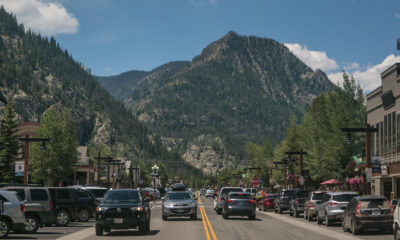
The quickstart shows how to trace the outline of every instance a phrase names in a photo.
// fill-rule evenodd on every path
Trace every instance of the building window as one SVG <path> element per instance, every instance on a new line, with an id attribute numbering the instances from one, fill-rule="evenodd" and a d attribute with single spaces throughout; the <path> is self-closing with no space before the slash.
<path id="1" fill-rule="evenodd" d="M 396 147 L 396 113 L 394 112 L 392 112 L 392 149 L 394 150 Z"/>
<path id="2" fill-rule="evenodd" d="M 397 145 L 400 145 L 400 114 L 398 114 L 397 117 Z"/>
<path id="3" fill-rule="evenodd" d="M 392 121 L 391 114 L 388 114 L 388 122 L 387 133 L 388 131 L 387 138 L 388 138 L 387 143 L 387 151 L 389 152 L 391 151 L 392 143 Z"/>
<path id="4" fill-rule="evenodd" d="M 383 127 L 383 120 L 380 124 L 380 156 L 384 155 L 383 154 L 383 134 L 384 136 L 383 132 L 384 134 Z"/>
<path id="5" fill-rule="evenodd" d="M 384 133 L 383 131 L 384 135 L 383 137 L 384 139 L 383 152 L 386 153 L 387 151 L 388 143 L 387 138 L 388 134 L 387 130 L 388 122 L 388 117 L 386 114 L 384 117 L 384 127 L 383 125 Z"/>
<path id="6" fill-rule="evenodd" d="M 375 156 L 380 156 L 380 143 L 379 145 L 380 141 L 380 125 L 378 122 L 375 127 L 377 128 L 377 132 L 375 133 L 376 137 L 376 141 Z"/>

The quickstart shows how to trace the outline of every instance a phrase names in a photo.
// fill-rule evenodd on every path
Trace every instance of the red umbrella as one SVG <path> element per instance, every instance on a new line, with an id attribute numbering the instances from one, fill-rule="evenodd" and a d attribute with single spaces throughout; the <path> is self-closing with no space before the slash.
<path id="1" fill-rule="evenodd" d="M 325 181 L 319 184 L 322 185 L 329 185 L 342 184 L 342 182 L 340 182 L 335 179 L 332 179 Z"/>

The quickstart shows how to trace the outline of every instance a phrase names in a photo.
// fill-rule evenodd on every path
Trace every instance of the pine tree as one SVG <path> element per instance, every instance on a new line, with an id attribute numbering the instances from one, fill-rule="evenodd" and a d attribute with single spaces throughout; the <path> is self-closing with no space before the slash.
<path id="1" fill-rule="evenodd" d="M 19 141 L 16 126 L 17 128 L 17 123 L 16 116 L 15 112 L 13 108 L 13 102 L 9 98 L 7 106 L 5 110 L 4 117 L 0 122 L 0 175 L 0 182 L 9 182 L 13 180 L 14 176 L 14 164 L 18 157 Z"/>

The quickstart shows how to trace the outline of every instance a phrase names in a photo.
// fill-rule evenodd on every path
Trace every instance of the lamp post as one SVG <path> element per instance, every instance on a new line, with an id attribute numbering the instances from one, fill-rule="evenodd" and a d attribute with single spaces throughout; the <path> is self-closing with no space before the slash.
<path id="1" fill-rule="evenodd" d="M 159 176 L 158 171 L 159 167 L 155 164 L 152 168 L 153 171 L 151 175 L 152 176 L 153 184 L 153 193 L 155 193 L 155 178 Z M 155 197 L 154 195 L 153 197 Z"/>
<path id="2" fill-rule="evenodd" d="M 50 138 L 30 138 L 29 135 L 25 135 L 25 138 L 19 138 L 20 141 L 25 142 L 24 161 L 24 184 L 28 184 L 28 180 L 29 160 L 29 143 L 32 142 L 42 142 L 42 146 L 39 148 L 42 150 L 46 150 L 46 147 L 45 142 L 49 142 L 50 140 Z"/>
<path id="3" fill-rule="evenodd" d="M 98 171 L 97 179 L 97 185 L 100 186 L 100 180 L 101 182 L 100 177 L 101 177 L 100 175 L 100 171 L 101 167 L 100 162 L 102 160 L 109 161 L 113 159 L 114 158 L 108 157 L 101 157 L 101 155 L 102 154 L 98 153 L 98 157 L 97 157 L 93 159 L 97 160 L 97 173 Z"/>

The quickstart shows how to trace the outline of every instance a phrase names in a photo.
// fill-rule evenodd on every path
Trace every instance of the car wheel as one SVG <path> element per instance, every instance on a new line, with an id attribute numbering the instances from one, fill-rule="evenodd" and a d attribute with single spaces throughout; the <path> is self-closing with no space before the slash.
<path id="1" fill-rule="evenodd" d="M 0 219 L 0 238 L 7 238 L 8 235 L 10 231 L 10 225 L 8 221 L 4 219 Z"/>
<path id="2" fill-rule="evenodd" d="M 351 226 L 352 229 L 351 230 L 353 235 L 358 235 L 359 234 L 359 230 L 357 228 L 356 230 L 356 225 L 353 220 Z"/>
<path id="3" fill-rule="evenodd" d="M 296 208 L 294 211 L 294 215 L 297 219 L 299 216 L 299 214 Z"/>
<path id="4" fill-rule="evenodd" d="M 317 224 L 320 225 L 322 224 L 322 221 L 319 216 L 319 214 L 317 211 L 316 218 Z"/>
<path id="5" fill-rule="evenodd" d="M 141 222 L 139 225 L 139 234 L 144 235 L 146 233 L 147 223 L 145 222 Z"/>
<path id="6" fill-rule="evenodd" d="M 313 216 L 308 213 L 307 214 L 307 219 L 308 221 L 312 221 L 313 217 Z"/>
<path id="7" fill-rule="evenodd" d="M 25 219 L 25 223 L 24 228 L 25 233 L 27 233 L 31 234 L 37 232 L 37 231 L 39 227 L 39 221 L 37 217 L 31 215 L 27 215 Z"/>
<path id="8" fill-rule="evenodd" d="M 328 216 L 325 212 L 325 224 L 327 227 L 331 225 L 329 218 L 328 220 Z"/>
<path id="9" fill-rule="evenodd" d="M 248 218 L 250 220 L 255 220 L 256 218 L 256 216 L 254 215 L 249 215 Z"/>
<path id="10" fill-rule="evenodd" d="M 90 217 L 90 214 L 88 210 L 89 209 L 83 208 L 79 210 L 78 215 L 78 220 L 81 222 L 86 222 L 88 221 Z"/>
<path id="11" fill-rule="evenodd" d="M 95 227 L 96 236 L 103 236 L 103 226 L 99 224 L 96 224 Z"/>
<path id="12" fill-rule="evenodd" d="M 70 217 L 68 212 L 64 210 L 61 210 L 57 212 L 56 217 L 56 225 L 59 226 L 63 227 L 67 226 L 70 221 Z"/>
<path id="13" fill-rule="evenodd" d="M 162 215 L 162 220 L 165 221 L 166 221 L 168 217 L 164 215 Z"/>

